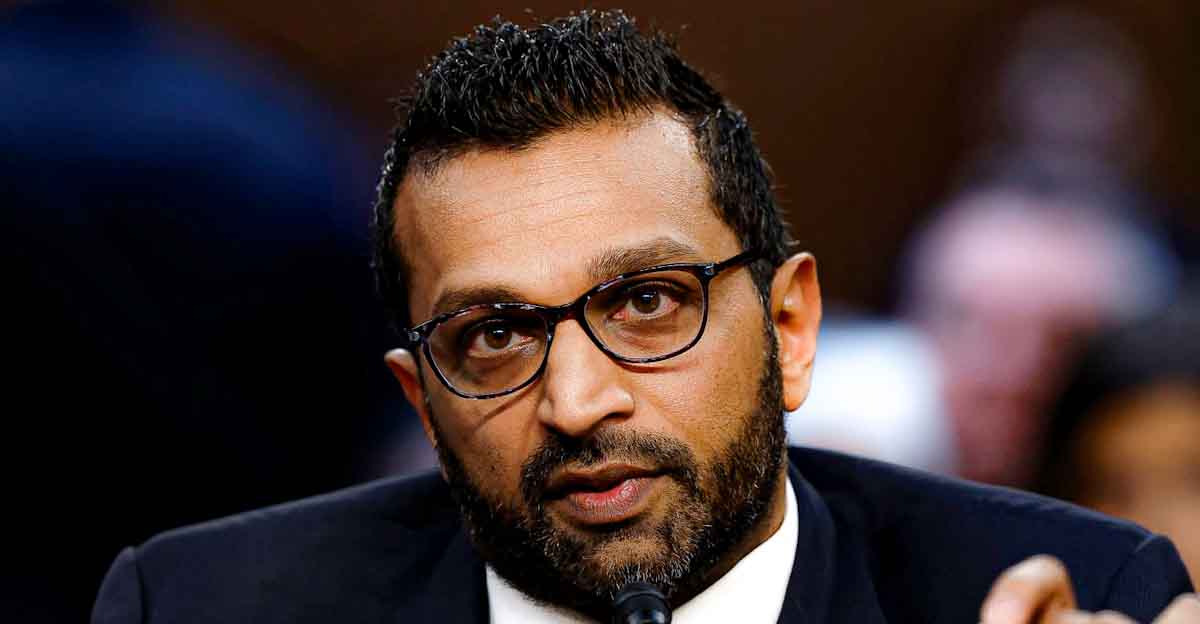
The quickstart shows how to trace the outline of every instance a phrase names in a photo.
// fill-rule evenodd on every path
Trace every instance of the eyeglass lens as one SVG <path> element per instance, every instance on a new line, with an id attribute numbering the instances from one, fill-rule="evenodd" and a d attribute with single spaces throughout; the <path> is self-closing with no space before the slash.
<path id="1" fill-rule="evenodd" d="M 635 276 L 613 283 L 591 296 L 585 304 L 584 319 L 596 340 L 619 359 L 644 360 L 670 355 L 688 346 L 697 338 L 704 320 L 705 297 L 703 284 L 692 272 L 665 270 Z M 545 359 L 550 331 L 543 316 L 536 311 L 515 309 L 474 308 L 439 324 L 429 338 L 430 353 L 439 371 L 456 390 L 469 395 L 479 395 L 503 392 L 521 385 L 537 373 Z"/>

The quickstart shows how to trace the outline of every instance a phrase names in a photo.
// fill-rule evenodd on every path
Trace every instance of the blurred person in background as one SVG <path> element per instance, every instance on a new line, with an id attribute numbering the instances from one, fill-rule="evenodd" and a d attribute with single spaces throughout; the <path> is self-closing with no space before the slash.
<path id="1" fill-rule="evenodd" d="M 1077 3 L 1055 3 L 1033 10 L 1019 25 L 983 101 L 974 93 L 968 96 L 980 124 L 981 144 L 968 159 L 966 176 L 994 181 L 1039 179 L 1055 185 L 1087 190 L 1139 218 L 1161 225 L 1159 236 L 1190 271 L 1200 267 L 1200 234 L 1195 217 L 1195 198 L 1171 197 L 1161 187 L 1152 192 L 1151 162 L 1155 152 L 1162 148 L 1171 123 L 1163 117 L 1173 104 L 1163 102 L 1185 96 L 1177 92 L 1164 99 L 1161 85 L 1156 89 L 1144 39 L 1139 46 L 1130 34 L 1088 5 Z"/>
<path id="2" fill-rule="evenodd" d="M 1137 194 L 1135 189 L 1157 141 L 1159 129 L 1153 110 L 1143 57 L 1130 39 L 1110 22 L 1078 5 L 1060 4 L 1032 11 L 1019 25 L 1008 47 L 986 99 L 969 98 L 985 119 L 984 140 L 969 166 L 998 178 L 1035 172 L 1039 176 L 1109 194 Z"/>
<path id="3" fill-rule="evenodd" d="M 381 474 L 404 422 L 419 430 L 379 362 L 384 320 L 372 296 L 366 236 L 372 169 L 345 122 L 289 79 L 217 41 L 141 13 L 102 2 L 26 3 L 0 17 L 0 222 L 5 295 L 5 412 L 6 536 L 21 536 L 6 552 L 1 613 L 8 622 L 84 622 L 104 570 L 120 547 L 172 526 L 338 487 Z"/>
<path id="4" fill-rule="evenodd" d="M 1055 396 L 1078 341 L 1101 328 L 1145 315 L 1167 302 L 1179 274 L 1178 262 L 1156 224 L 1137 182 L 1156 137 L 1142 62 L 1135 48 L 1119 30 L 1092 13 L 1065 5 L 1033 11 L 1019 28 L 998 73 L 991 102 L 981 106 L 992 119 L 981 147 L 965 166 L 970 183 L 953 195 L 911 245 L 898 308 L 927 336 L 937 357 L 943 407 L 955 441 L 959 474 L 971 479 L 1018 487 L 1027 487 L 1040 445 L 1049 401 Z"/>
<path id="5" fill-rule="evenodd" d="M 958 473 L 973 480 L 1019 487 L 1027 486 L 1043 434 L 1045 409 L 1058 391 L 1064 368 L 1070 364 L 1075 343 L 1103 327 L 1142 316 L 1166 302 L 1178 272 L 1171 254 L 1146 230 L 1096 196 L 1069 190 L 1010 184 L 975 189 L 957 197 L 914 243 L 902 305 L 905 315 L 928 337 L 936 358 L 943 405 L 956 446 Z"/>
<path id="6" fill-rule="evenodd" d="M 969 99 L 989 121 L 964 169 L 971 182 L 956 192 L 910 245 L 900 287 L 899 320 L 833 324 L 821 334 L 826 348 L 814 373 L 812 398 L 787 420 L 793 442 L 845 450 L 933 471 L 953 471 L 979 481 L 1027 487 L 1049 401 L 1057 391 L 1062 370 L 1073 360 L 1073 344 L 1100 328 L 1146 314 L 1167 300 L 1177 279 L 1178 263 L 1137 184 L 1157 135 L 1144 68 L 1138 50 L 1118 29 L 1089 11 L 1062 5 L 1034 10 L 1019 25 L 982 104 L 974 92 Z"/>
<path id="7" fill-rule="evenodd" d="M 1155 532 L 1170 536 L 1177 545 L 1193 579 L 1200 578 L 1200 296 L 1193 295 L 1156 318 L 1105 333 L 1092 342 L 1070 376 L 1053 412 L 1037 481 L 1038 491 L 1140 523 Z"/>

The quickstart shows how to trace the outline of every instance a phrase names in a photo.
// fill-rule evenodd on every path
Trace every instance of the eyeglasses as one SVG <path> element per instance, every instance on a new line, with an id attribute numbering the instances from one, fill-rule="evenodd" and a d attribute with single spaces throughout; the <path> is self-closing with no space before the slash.
<path id="1" fill-rule="evenodd" d="M 703 334 L 708 318 L 709 284 L 718 274 L 757 259 L 757 252 L 747 251 L 721 262 L 664 264 L 620 275 L 596 285 L 571 303 L 553 307 L 524 303 L 498 303 L 474 305 L 437 316 L 403 332 L 411 350 L 420 346 L 435 375 L 453 394 L 469 399 L 487 399 L 513 393 L 529 385 L 544 372 L 556 325 L 567 318 L 576 318 L 589 338 L 607 355 L 619 361 L 637 364 L 657 362 L 677 356 L 694 346 Z"/>

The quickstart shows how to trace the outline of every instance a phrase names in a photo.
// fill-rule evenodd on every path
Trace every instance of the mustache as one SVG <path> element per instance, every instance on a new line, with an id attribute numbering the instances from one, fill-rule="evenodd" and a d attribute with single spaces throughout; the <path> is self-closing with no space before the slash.
<path id="1" fill-rule="evenodd" d="M 574 438 L 554 431 L 522 465 L 521 490 L 526 502 L 536 505 L 544 500 L 551 475 L 561 468 L 569 466 L 584 468 L 610 461 L 620 461 L 632 463 L 660 471 L 695 493 L 699 492 L 697 461 L 691 450 L 679 440 L 662 434 L 642 433 L 630 430 L 604 429 L 584 438 Z"/>

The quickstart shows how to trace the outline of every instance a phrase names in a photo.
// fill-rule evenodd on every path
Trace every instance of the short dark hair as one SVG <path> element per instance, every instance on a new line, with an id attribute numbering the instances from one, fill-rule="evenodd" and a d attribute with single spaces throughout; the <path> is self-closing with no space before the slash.
<path id="1" fill-rule="evenodd" d="M 420 72 L 410 93 L 398 100 L 398 120 L 384 159 L 373 216 L 374 268 L 378 290 L 399 329 L 410 326 L 407 286 L 410 270 L 395 240 L 393 207 L 399 186 L 415 165 L 431 173 L 439 163 L 473 149 L 519 149 L 546 135 L 610 118 L 649 113 L 661 106 L 680 118 L 692 131 L 698 155 L 708 168 L 711 194 L 720 218 L 734 230 L 744 250 L 757 250 L 764 259 L 750 268 L 765 303 L 768 299 L 773 268 L 786 260 L 790 245 L 789 234 L 774 197 L 769 169 L 755 144 L 745 117 L 679 56 L 674 39 L 658 31 L 643 34 L 623 12 L 587 10 L 529 28 L 498 19 L 475 28 L 470 35 L 455 39 Z"/>

